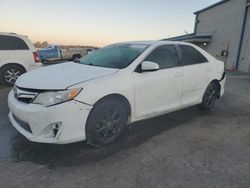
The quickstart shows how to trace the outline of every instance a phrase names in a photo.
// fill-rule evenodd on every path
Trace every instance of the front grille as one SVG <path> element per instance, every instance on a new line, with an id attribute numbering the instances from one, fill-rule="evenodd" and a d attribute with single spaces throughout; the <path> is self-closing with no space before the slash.
<path id="1" fill-rule="evenodd" d="M 24 103 L 28 103 L 26 104 L 32 103 L 30 102 L 34 99 L 32 98 L 24 98 L 21 97 L 17 98 L 17 100 L 23 102 Z"/>
<path id="2" fill-rule="evenodd" d="M 13 89 L 15 97 L 18 101 L 29 104 L 30 103 L 32 102 L 34 98 L 38 95 L 38 91 L 34 90 L 20 88 L 18 87 L 14 87 Z"/>
<path id="3" fill-rule="evenodd" d="M 18 125 L 30 133 L 32 133 L 32 131 L 28 123 L 25 122 L 21 120 L 14 115 L 13 116 Z"/>

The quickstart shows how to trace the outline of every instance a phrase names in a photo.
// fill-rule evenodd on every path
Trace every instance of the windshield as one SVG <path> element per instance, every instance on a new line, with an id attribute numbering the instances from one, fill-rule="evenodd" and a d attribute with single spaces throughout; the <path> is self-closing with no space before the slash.
<path id="1" fill-rule="evenodd" d="M 80 64 L 83 64 L 97 66 L 111 68 L 121 69 L 125 68 L 131 64 L 148 46 L 143 44 L 115 44 L 117 45 L 113 45 L 105 47 L 95 51 L 88 55 L 80 59 Z"/>

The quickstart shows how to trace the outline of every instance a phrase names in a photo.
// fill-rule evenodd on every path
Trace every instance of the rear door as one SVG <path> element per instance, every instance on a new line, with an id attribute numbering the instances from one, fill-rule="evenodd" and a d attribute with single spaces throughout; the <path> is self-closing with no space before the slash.
<path id="1" fill-rule="evenodd" d="M 210 81 L 209 74 L 212 70 L 212 68 L 210 64 L 206 58 L 195 48 L 191 46 L 187 45 L 178 45 L 178 48 L 180 53 L 181 61 L 180 59 L 180 64 L 183 68 L 184 79 L 182 95 L 182 105 L 183 107 L 188 106 L 199 103 L 201 100 L 205 90 L 208 85 Z"/>
<path id="2" fill-rule="evenodd" d="M 135 90 L 135 100 L 136 118 L 145 118 L 153 116 L 167 111 L 171 111 L 174 109 L 179 108 L 180 104 L 182 87 L 183 81 L 183 75 L 182 68 L 178 64 L 178 58 L 176 49 L 175 45 L 166 45 L 158 47 L 154 50 L 146 57 L 145 61 L 150 61 L 158 64 L 160 69 L 157 71 L 147 72 L 143 72 L 137 71 L 133 73 L 134 84 Z"/>

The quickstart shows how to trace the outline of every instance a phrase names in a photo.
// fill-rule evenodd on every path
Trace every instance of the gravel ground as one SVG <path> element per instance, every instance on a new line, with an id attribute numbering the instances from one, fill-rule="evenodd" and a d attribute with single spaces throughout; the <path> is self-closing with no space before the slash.
<path id="1" fill-rule="evenodd" d="M 73 188 L 82 187 L 105 187 L 109 188 L 116 187 L 149 187 L 200 188 L 231 187 L 250 188 L 250 182 L 250 74 L 229 73 L 226 88 L 225 96 L 217 102 L 216 107 L 210 112 L 201 112 L 195 107 L 188 108 L 183 110 L 131 125 L 122 138 L 114 144 L 103 148 L 96 149 L 88 146 L 84 142 L 66 145 L 52 145 L 32 143 L 27 140 L 12 127 L 7 117 L 8 111 L 6 98 L 10 88 L 0 88 L 0 187 L 22 187 L 26 188 L 43 187 Z"/>

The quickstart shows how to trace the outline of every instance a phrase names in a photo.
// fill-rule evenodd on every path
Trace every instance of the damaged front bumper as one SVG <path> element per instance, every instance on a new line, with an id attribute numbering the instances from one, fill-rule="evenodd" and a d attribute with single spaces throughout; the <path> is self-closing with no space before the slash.
<path id="1" fill-rule="evenodd" d="M 85 126 L 87 118 L 92 106 L 73 100 L 53 106 L 49 107 L 45 107 L 41 105 L 37 104 L 27 104 L 17 100 L 14 95 L 14 91 L 11 91 L 8 97 L 8 104 L 10 109 L 9 118 L 14 127 L 22 134 L 28 139 L 35 142 L 46 143 L 63 144 L 81 141 L 86 139 Z"/>

